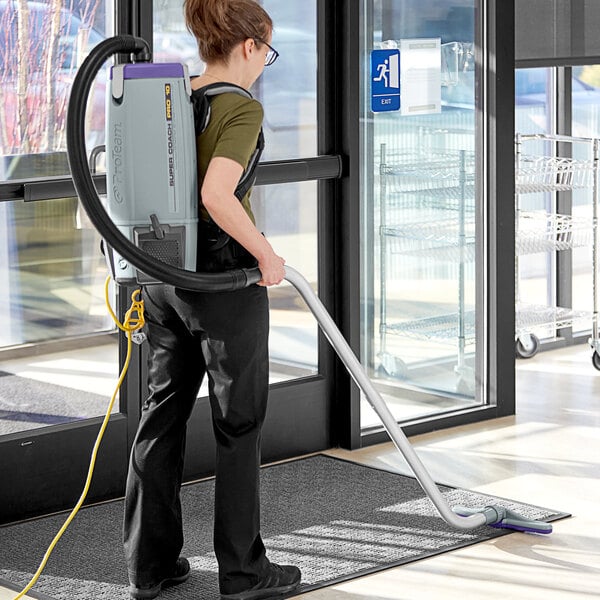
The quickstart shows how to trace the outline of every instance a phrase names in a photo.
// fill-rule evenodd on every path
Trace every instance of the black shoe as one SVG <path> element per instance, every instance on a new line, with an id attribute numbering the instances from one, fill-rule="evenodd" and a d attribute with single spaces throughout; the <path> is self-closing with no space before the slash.
<path id="1" fill-rule="evenodd" d="M 278 596 L 292 591 L 299 586 L 301 578 L 301 571 L 296 567 L 271 563 L 266 574 L 258 584 L 247 590 L 232 594 L 220 594 L 221 600 L 256 600 Z"/>
<path id="2" fill-rule="evenodd" d="M 186 558 L 180 557 L 176 563 L 172 575 L 153 585 L 143 586 L 138 587 L 130 583 L 129 593 L 132 600 L 151 600 L 157 597 L 160 593 L 162 589 L 171 586 L 180 584 L 186 581 L 190 575 L 190 564 Z"/>

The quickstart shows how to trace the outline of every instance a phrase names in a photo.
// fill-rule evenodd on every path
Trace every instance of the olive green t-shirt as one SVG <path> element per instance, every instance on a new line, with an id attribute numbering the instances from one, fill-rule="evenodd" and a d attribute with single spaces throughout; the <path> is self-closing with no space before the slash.
<path id="1" fill-rule="evenodd" d="M 211 112 L 208 126 L 197 138 L 198 170 L 198 183 L 200 191 L 210 161 L 215 157 L 224 157 L 235 161 L 245 169 L 256 147 L 258 136 L 263 122 L 263 110 L 261 104 L 257 101 L 232 92 L 227 92 L 213 97 L 211 101 Z M 254 223 L 255 222 L 250 203 L 250 190 L 242 200 L 242 205 Z M 208 214 L 200 199 L 201 218 L 208 219 Z"/>

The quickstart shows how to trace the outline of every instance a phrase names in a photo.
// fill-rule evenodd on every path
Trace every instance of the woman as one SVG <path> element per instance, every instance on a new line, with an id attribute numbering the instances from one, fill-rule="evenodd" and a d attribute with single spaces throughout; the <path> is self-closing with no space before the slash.
<path id="1" fill-rule="evenodd" d="M 261 427 L 265 416 L 268 391 L 268 301 L 265 287 L 280 283 L 284 276 L 284 261 L 255 226 L 247 194 L 240 203 L 233 193 L 256 146 L 262 123 L 262 106 L 256 101 L 231 92 L 212 98 L 209 126 L 197 138 L 201 214 L 212 221 L 238 243 L 236 254 L 244 266 L 257 265 L 263 275 L 260 283 L 240 291 L 225 293 L 193 293 L 161 284 L 144 288 L 146 327 L 149 351 L 149 396 L 143 408 L 139 427 L 133 447 L 126 491 L 124 539 L 132 599 L 156 598 L 163 587 L 184 582 L 190 575 L 190 564 L 179 555 L 183 542 L 180 496 L 186 428 L 205 372 L 208 376 L 213 425 L 217 446 L 215 496 L 214 547 L 219 566 L 220 598 L 234 600 L 252 600 L 289 592 L 299 585 L 300 571 L 294 566 L 279 566 L 267 560 L 260 532 L 259 481 Z M 255 0 L 184 0 L 186 24 L 196 38 L 206 68 L 202 76 L 191 80 L 194 91 L 216 82 L 229 82 L 247 90 L 277 55 L 270 46 L 273 25 L 269 16 Z"/>

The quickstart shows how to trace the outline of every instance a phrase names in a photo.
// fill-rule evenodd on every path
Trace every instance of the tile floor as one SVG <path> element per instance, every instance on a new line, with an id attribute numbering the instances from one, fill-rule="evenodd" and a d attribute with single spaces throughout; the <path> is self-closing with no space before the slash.
<path id="1" fill-rule="evenodd" d="M 555 523 L 553 535 L 545 536 L 518 533 L 301 596 L 307 600 L 438 600 L 506 600 L 569 599 L 600 598 L 600 373 L 592 367 L 589 348 L 579 347 L 542 353 L 532 359 L 517 362 L 517 416 L 413 437 L 411 441 L 434 478 L 438 481 L 482 492 L 549 507 L 572 513 L 573 517 Z M 389 443 L 353 452 L 334 450 L 331 454 L 406 473 L 408 467 Z"/>

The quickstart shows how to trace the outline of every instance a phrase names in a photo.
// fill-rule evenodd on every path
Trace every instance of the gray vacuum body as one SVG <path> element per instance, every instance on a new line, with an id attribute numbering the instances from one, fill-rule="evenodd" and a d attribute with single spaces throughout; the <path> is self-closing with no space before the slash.
<path id="1" fill-rule="evenodd" d="M 120 231 L 132 242 L 151 256 L 175 267 L 196 271 L 198 204 L 196 142 L 190 83 L 186 67 L 177 63 L 136 63 L 114 66 L 112 70 L 107 102 L 106 146 L 107 194 L 106 210 Z M 150 283 L 154 281 L 110 249 L 106 249 L 107 258 L 115 280 L 120 283 Z"/>

